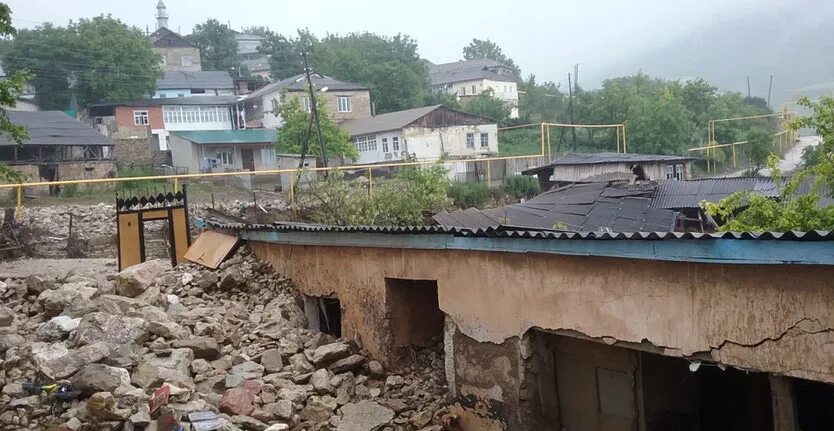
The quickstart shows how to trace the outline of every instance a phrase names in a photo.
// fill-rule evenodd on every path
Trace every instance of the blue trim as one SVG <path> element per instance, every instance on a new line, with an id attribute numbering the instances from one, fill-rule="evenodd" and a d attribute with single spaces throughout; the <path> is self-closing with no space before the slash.
<path id="1" fill-rule="evenodd" d="M 581 240 L 561 239 L 549 240 L 518 238 L 471 238 L 440 234 L 400 234 L 320 232 L 241 231 L 240 235 L 242 239 L 253 241 L 295 245 L 394 248 L 440 250 L 465 250 L 519 253 L 539 253 L 582 256 L 591 256 L 689 262 L 737 264 L 789 264 L 834 265 L 834 241 L 744 240 L 727 239 L 679 240 Z"/>

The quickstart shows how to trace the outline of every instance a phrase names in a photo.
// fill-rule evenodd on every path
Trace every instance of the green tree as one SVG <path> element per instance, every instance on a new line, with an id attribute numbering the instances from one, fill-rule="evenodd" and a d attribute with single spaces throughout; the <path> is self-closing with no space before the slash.
<path id="1" fill-rule="evenodd" d="M 782 174 L 778 167 L 779 158 L 772 154 L 767 161 L 772 171 L 772 177 L 779 189 L 779 199 L 771 199 L 758 193 L 747 191 L 735 193 L 717 203 L 704 203 L 705 212 L 722 222 L 721 231 L 745 231 L 834 230 L 834 205 L 822 205 L 823 189 L 829 196 L 834 185 L 834 113 L 834 98 L 824 96 L 816 103 L 812 103 L 806 97 L 800 100 L 799 105 L 811 109 L 813 114 L 794 121 L 791 126 L 794 130 L 803 127 L 814 128 L 821 139 L 815 163 L 794 174 L 787 182 L 783 183 Z M 807 185 L 808 192 L 800 192 Z"/>
<path id="2" fill-rule="evenodd" d="M 628 130 L 629 142 L 629 151 L 650 154 L 683 154 L 686 148 L 692 144 L 692 129 L 694 125 L 689 120 L 689 114 L 679 97 L 675 96 L 669 89 L 665 89 L 659 98 L 641 98 L 631 105 L 627 114 L 626 126 Z"/>
<path id="3" fill-rule="evenodd" d="M 451 109 L 461 110 L 462 108 L 460 103 L 456 95 L 443 91 L 429 91 L 426 96 L 423 103 L 424 106 L 441 105 Z"/>
<path id="4" fill-rule="evenodd" d="M 351 33 L 343 36 L 329 35 L 320 41 L 300 31 L 298 45 L 303 46 L 309 45 L 311 68 L 317 72 L 345 81 L 357 83 L 368 86 L 378 114 L 422 106 L 428 92 L 428 71 L 417 53 L 417 43 L 409 37 L 401 34 L 392 37 L 382 36 L 371 33 Z"/>
<path id="5" fill-rule="evenodd" d="M 0 135 L 4 136 L 20 145 L 29 137 L 27 131 L 24 127 L 11 123 L 7 113 L 7 109 L 15 107 L 17 99 L 21 93 L 27 81 L 30 77 L 26 71 L 18 70 L 3 80 L 0 80 Z M 0 3 L 0 36 L 7 37 L 17 32 L 11 24 L 11 11 L 8 5 L 4 3 Z M 4 164 L 0 162 L 0 181 L 7 182 L 15 181 L 16 182 L 21 181 L 22 177 L 18 172 L 11 170 Z"/>
<path id="6" fill-rule="evenodd" d="M 208 19 L 205 23 L 197 24 L 190 35 L 186 36 L 188 40 L 200 48 L 202 66 L 203 70 L 231 71 L 235 68 L 239 67 L 240 61 L 237 49 L 237 44 L 234 31 L 226 25 L 221 23 L 215 19 Z"/>
<path id="7" fill-rule="evenodd" d="M 279 112 L 283 122 L 279 128 L 276 144 L 277 150 L 282 153 L 301 154 L 306 137 L 308 143 L 307 154 L 313 155 L 317 157 L 321 156 L 315 126 L 310 136 L 306 135 L 311 114 L 303 110 L 297 97 L 288 97 L 284 94 Z M 317 105 L 323 140 L 325 144 L 325 150 L 328 157 L 344 157 L 355 161 L 358 157 L 358 151 L 351 141 L 347 133 L 335 124 L 326 111 L 324 103 L 320 102 Z"/>
<path id="8" fill-rule="evenodd" d="M 520 75 L 520 70 L 511 58 L 505 55 L 500 47 L 496 44 L 488 39 L 482 40 L 474 38 L 468 45 L 463 48 L 463 56 L 465 60 L 486 59 L 491 59 L 507 66 L 515 70 L 518 75 Z"/>
<path id="9" fill-rule="evenodd" d="M 530 74 L 526 80 L 522 80 L 519 84 L 519 90 L 520 94 L 519 103 L 519 115 L 526 123 L 539 122 L 554 122 L 566 120 L 567 98 L 560 90 L 557 84 L 551 82 L 537 83 L 535 75 Z"/>
<path id="10" fill-rule="evenodd" d="M 466 112 L 488 118 L 503 124 L 509 117 L 511 113 L 512 107 L 508 104 L 499 99 L 495 98 L 493 95 L 492 89 L 488 89 L 466 101 L 463 105 L 462 110 Z"/>
<path id="11" fill-rule="evenodd" d="M 753 166 L 752 173 L 757 173 L 761 168 L 765 166 L 771 153 L 773 142 L 773 138 L 772 134 L 762 130 L 753 130 L 747 134 L 747 143 L 742 147 L 747 158 Z"/>
<path id="12" fill-rule="evenodd" d="M 77 23 L 71 22 L 66 28 L 54 26 L 48 23 L 31 30 L 21 30 L 9 44 L 3 56 L 3 64 L 7 71 L 29 70 L 34 76 L 30 81 L 35 91 L 36 101 L 42 109 L 67 109 L 72 96 L 76 94 L 79 105 L 84 106 L 106 100 L 123 100 L 139 98 L 151 93 L 156 89 L 156 79 L 161 76 L 160 57 L 152 51 L 143 32 L 108 16 L 100 16 L 90 19 L 81 19 Z"/>
<path id="13" fill-rule="evenodd" d="M 268 56 L 271 71 L 271 75 L 274 80 L 282 80 L 303 73 L 303 67 L 301 55 L 301 48 L 299 40 L 289 39 L 280 34 L 264 35 L 265 39 L 259 47 L 259 52 Z"/>

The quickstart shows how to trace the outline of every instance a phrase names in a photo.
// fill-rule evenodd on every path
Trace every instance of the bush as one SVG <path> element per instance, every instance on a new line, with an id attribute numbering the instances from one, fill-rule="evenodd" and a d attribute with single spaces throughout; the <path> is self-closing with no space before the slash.
<path id="1" fill-rule="evenodd" d="M 80 189 L 78 184 L 67 184 L 62 186 L 61 193 L 62 197 L 75 197 L 79 195 Z"/>
<path id="2" fill-rule="evenodd" d="M 402 169 L 393 179 L 375 182 L 373 192 L 369 194 L 365 185 L 355 181 L 346 180 L 342 171 L 332 170 L 327 177 L 314 182 L 309 189 L 300 192 L 300 200 L 303 204 L 312 206 L 311 219 L 316 222 L 337 225 L 383 225 L 387 226 L 424 224 L 427 213 L 446 209 L 450 203 L 447 194 L 449 183 L 447 176 L 448 172 L 441 164 L 428 167 Z"/>
<path id="3" fill-rule="evenodd" d="M 512 197 L 515 199 L 529 199 L 539 193 L 539 187 L 537 179 L 531 176 L 517 175 L 515 176 L 507 177 L 502 185 L 502 189 L 507 195 Z"/>
<path id="4" fill-rule="evenodd" d="M 448 195 L 452 200 L 455 205 L 462 209 L 474 207 L 479 208 L 483 208 L 487 201 L 490 195 L 490 191 L 488 187 L 485 183 L 476 182 L 470 183 L 463 182 L 461 183 L 453 183 L 449 188 Z"/>
<path id="5" fill-rule="evenodd" d="M 117 170 L 117 177 L 134 177 L 157 176 L 158 174 L 155 169 L 151 166 L 118 165 Z M 138 181 L 124 181 L 116 183 L 116 190 L 133 190 L 150 187 L 157 184 L 166 182 L 163 180 L 140 180 Z"/>

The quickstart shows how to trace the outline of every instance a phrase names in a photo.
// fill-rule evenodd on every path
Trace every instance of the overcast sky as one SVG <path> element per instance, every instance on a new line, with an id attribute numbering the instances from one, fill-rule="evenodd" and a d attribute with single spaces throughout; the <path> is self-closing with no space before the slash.
<path id="1" fill-rule="evenodd" d="M 420 55 L 434 62 L 446 62 L 460 59 L 462 47 L 474 37 L 491 39 L 516 61 L 525 73 L 534 73 L 542 80 L 564 81 L 573 64 L 580 63 L 580 77 L 597 76 L 609 67 L 630 57 L 691 33 L 711 22 L 731 20 L 735 16 L 752 14 L 765 9 L 792 8 L 828 0 L 449 0 L 402 1 L 398 0 L 242 0 L 165 0 L 170 18 L 168 27 L 186 34 L 197 24 L 211 18 L 230 23 L 233 28 L 262 25 L 285 34 L 294 33 L 297 28 L 309 27 L 316 34 L 368 31 L 389 35 L 404 33 L 418 40 Z M 7 0 L 13 11 L 13 24 L 18 27 L 32 27 L 43 21 L 64 25 L 68 20 L 108 13 L 129 24 L 153 31 L 156 0 Z"/>

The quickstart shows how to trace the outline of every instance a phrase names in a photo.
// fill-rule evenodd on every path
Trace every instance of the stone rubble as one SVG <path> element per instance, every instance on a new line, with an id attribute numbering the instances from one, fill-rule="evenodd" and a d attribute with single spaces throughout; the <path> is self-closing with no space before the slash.
<path id="1" fill-rule="evenodd" d="M 0 284 L 0 381 L 0 430 L 157 430 L 157 415 L 171 413 L 189 430 L 188 414 L 210 411 L 219 415 L 223 430 L 441 431 L 440 417 L 448 403 L 443 367 L 442 345 L 417 352 L 415 364 L 388 373 L 379 362 L 366 359 L 358 345 L 307 329 L 300 299 L 290 281 L 273 272 L 267 263 L 257 260 L 245 246 L 215 271 L 191 264 L 166 269 L 158 262 L 148 261 L 112 278 L 114 283 L 102 283 L 78 273 L 56 280 L 8 280 Z M 24 382 L 68 383 L 70 390 L 81 392 L 76 400 L 63 400 L 47 393 L 35 394 L 25 389 Z M 166 385 L 171 397 L 157 412 L 150 412 L 152 395 Z"/>

